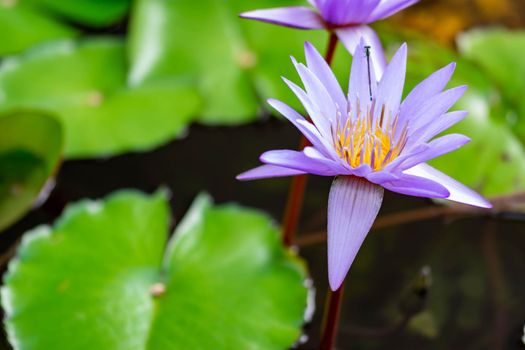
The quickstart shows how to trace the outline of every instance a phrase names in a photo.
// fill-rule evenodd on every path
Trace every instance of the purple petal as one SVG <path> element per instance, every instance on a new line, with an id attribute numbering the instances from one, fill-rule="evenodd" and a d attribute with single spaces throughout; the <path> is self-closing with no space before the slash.
<path id="1" fill-rule="evenodd" d="M 366 179 L 373 183 L 380 185 L 386 182 L 389 182 L 397 180 L 400 178 L 400 174 L 394 173 L 387 171 L 378 171 L 374 172 L 369 173 L 371 174 L 366 175 Z"/>
<path id="2" fill-rule="evenodd" d="M 280 101 L 271 99 L 267 102 L 275 109 L 296 126 L 301 133 L 305 136 L 312 145 L 329 159 L 339 159 L 332 145 L 327 142 L 321 135 L 317 129 L 301 115 L 292 108 Z"/>
<path id="3" fill-rule="evenodd" d="M 334 101 L 322 83 L 305 65 L 294 62 L 294 63 L 304 85 L 308 96 L 310 100 L 317 108 L 317 113 L 313 113 L 309 116 L 314 122 L 323 136 L 328 137 L 331 135 L 331 121 L 335 120 L 337 114 L 337 110 Z"/>
<path id="4" fill-rule="evenodd" d="M 305 44 L 305 54 L 308 68 L 310 69 L 312 73 L 316 75 L 331 96 L 338 108 L 342 113 L 346 112 L 347 102 L 340 85 L 333 72 L 325 60 L 319 53 L 311 43 L 307 42 Z"/>
<path id="5" fill-rule="evenodd" d="M 372 60 L 376 78 L 380 79 L 386 66 L 386 59 L 384 55 L 384 51 L 380 41 L 377 35 L 373 29 L 364 25 L 363 26 L 359 26 L 336 29 L 335 31 L 338 37 L 347 50 L 348 50 L 353 56 L 362 38 L 366 46 L 370 46 L 371 61 Z"/>
<path id="6" fill-rule="evenodd" d="M 236 179 L 242 181 L 262 179 L 267 178 L 282 177 L 299 175 L 306 174 L 305 172 L 287 168 L 270 165 L 263 165 L 245 172 L 237 176 Z"/>
<path id="7" fill-rule="evenodd" d="M 382 106 L 385 106 L 387 112 L 391 112 L 393 116 L 397 114 L 400 104 L 405 80 L 407 59 L 407 45 L 403 44 L 396 53 L 388 65 L 378 85 L 377 94 L 377 113 L 380 113 Z"/>
<path id="8" fill-rule="evenodd" d="M 332 161 L 327 159 L 313 158 L 309 157 L 302 152 L 289 150 L 272 150 L 262 154 L 260 158 L 261 162 L 269 164 L 301 171 L 315 175 L 326 176 L 333 176 L 347 173 L 348 171 L 338 164 Z"/>
<path id="9" fill-rule="evenodd" d="M 352 24 L 356 24 L 365 23 L 381 0 L 326 0 L 319 8 L 320 11 L 325 21 L 336 26 L 342 26 Z"/>
<path id="10" fill-rule="evenodd" d="M 285 7 L 269 9 L 265 9 L 245 12 L 239 16 L 243 18 L 256 20 L 279 25 L 301 29 L 322 29 L 324 26 L 322 19 L 319 14 L 306 7 L 296 6 L 298 7 Z"/>
<path id="11" fill-rule="evenodd" d="M 384 192 L 382 188 L 361 178 L 350 176 L 343 176 L 335 178 L 330 191 L 328 205 L 328 259 L 329 281 L 332 290 L 336 290 L 340 287 L 376 217 L 381 206 Z"/>
<path id="12" fill-rule="evenodd" d="M 474 191 L 452 178 L 436 169 L 425 163 L 423 163 L 405 171 L 405 173 L 429 179 L 439 183 L 446 187 L 451 194 L 445 199 L 474 206 L 485 208 L 492 208 L 492 204 L 483 197 Z"/>
<path id="13" fill-rule="evenodd" d="M 429 99 L 440 93 L 447 85 L 455 69 L 456 65 L 454 62 L 435 72 L 416 86 L 407 96 L 401 105 L 400 110 L 400 116 L 410 116 L 417 112 L 420 107 Z"/>
<path id="14" fill-rule="evenodd" d="M 420 0 L 384 0 L 374 9 L 368 19 L 368 23 L 374 22 L 385 18 L 390 16 L 418 2 Z"/>
<path id="15" fill-rule="evenodd" d="M 469 113 L 465 111 L 453 111 L 445 114 L 433 121 L 426 127 L 421 128 L 419 131 L 415 131 L 411 136 L 411 139 L 417 142 L 426 142 L 435 136 L 446 130 L 457 123 L 464 119 Z"/>
<path id="16" fill-rule="evenodd" d="M 363 164 L 355 168 L 351 168 L 350 170 L 350 174 L 359 177 L 367 177 L 372 171 L 371 166 L 367 164 Z"/>
<path id="17" fill-rule="evenodd" d="M 315 105 L 305 91 L 296 84 L 286 78 L 282 77 L 283 80 L 296 96 L 301 103 L 304 107 L 308 115 L 316 115 L 320 114 L 317 105 Z"/>
<path id="18" fill-rule="evenodd" d="M 428 143 L 420 143 L 410 149 L 406 149 L 395 159 L 382 170 L 397 173 L 402 171 L 396 170 L 399 166 L 401 164 L 407 161 L 407 160 L 427 151 L 430 147 Z"/>
<path id="19" fill-rule="evenodd" d="M 463 135 L 459 134 L 448 134 L 432 141 L 428 144 L 429 148 L 424 151 L 417 154 L 412 157 L 410 157 L 395 167 L 401 170 L 405 170 L 413 167 L 418 164 L 422 163 L 440 156 L 458 149 L 469 142 L 471 142 L 469 138 Z"/>
<path id="20" fill-rule="evenodd" d="M 361 113 L 365 113 L 372 97 L 376 95 L 377 83 L 373 66 L 373 61 L 371 61 L 369 66 L 364 42 L 362 39 L 353 56 L 353 59 L 350 76 L 348 93 L 350 102 L 352 106 L 361 106 Z"/>
<path id="21" fill-rule="evenodd" d="M 327 158 L 333 160 L 337 160 L 340 162 L 342 161 L 335 151 L 333 144 L 330 143 L 331 141 L 322 137 L 316 127 L 312 123 L 305 121 L 301 121 L 297 122 L 311 133 L 318 136 L 319 141 L 320 145 L 317 145 L 312 142 L 312 145 L 320 151 L 326 151 Z"/>
<path id="22" fill-rule="evenodd" d="M 317 130 L 310 129 L 305 126 L 307 122 L 306 119 L 292 108 L 284 103 L 277 100 L 271 99 L 267 101 L 273 108 L 281 114 L 300 130 L 300 131 L 308 140 L 312 144 L 316 147 L 322 150 L 325 150 L 325 145 L 324 145 L 322 137 Z"/>
<path id="23" fill-rule="evenodd" d="M 410 135 L 422 128 L 426 127 L 444 114 L 462 97 L 468 86 L 460 86 L 445 91 L 429 99 L 418 108 L 410 115 L 402 116 L 408 120 L 412 132 L 408 134 Z"/>
<path id="24" fill-rule="evenodd" d="M 447 188 L 437 182 L 422 177 L 404 174 L 397 180 L 383 183 L 381 186 L 390 191 L 406 195 L 427 198 L 447 198 L 450 194 Z"/>

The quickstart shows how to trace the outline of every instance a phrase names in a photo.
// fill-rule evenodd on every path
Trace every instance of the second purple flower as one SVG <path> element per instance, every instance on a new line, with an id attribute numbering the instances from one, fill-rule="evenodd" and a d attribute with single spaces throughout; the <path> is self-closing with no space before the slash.
<path id="1" fill-rule="evenodd" d="M 353 55 L 362 37 L 366 45 L 372 47 L 371 57 L 374 62 L 375 75 L 381 78 L 386 61 L 380 41 L 376 33 L 368 24 L 388 17 L 414 4 L 420 0 L 307 0 L 317 11 L 308 7 L 296 6 L 256 10 L 243 13 L 240 17 L 301 29 L 325 29 L 335 34 L 351 54 Z"/>

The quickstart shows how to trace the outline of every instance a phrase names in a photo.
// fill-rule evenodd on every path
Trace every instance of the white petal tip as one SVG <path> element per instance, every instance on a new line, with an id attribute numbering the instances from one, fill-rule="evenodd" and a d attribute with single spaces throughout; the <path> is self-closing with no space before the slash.
<path id="1" fill-rule="evenodd" d="M 330 289 L 334 292 L 340 288 L 344 281 L 346 277 L 347 272 L 343 275 L 339 276 L 331 275 L 330 273 L 329 278 L 329 283 Z"/>

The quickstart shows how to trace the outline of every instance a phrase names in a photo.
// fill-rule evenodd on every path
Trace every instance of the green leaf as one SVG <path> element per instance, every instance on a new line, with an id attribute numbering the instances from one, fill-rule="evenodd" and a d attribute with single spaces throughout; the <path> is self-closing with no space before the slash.
<path id="1" fill-rule="evenodd" d="M 131 85 L 138 86 L 170 77 L 197 85 L 205 98 L 205 109 L 202 114 L 202 120 L 209 123 L 236 123 L 252 120 L 256 114 L 258 106 L 248 74 L 242 67 L 243 54 L 246 50 L 236 22 L 238 18 L 227 1 L 201 0 L 198 7 L 193 1 L 183 0 L 172 1 L 156 0 L 139 0 L 135 6 L 130 27 L 130 48 L 131 66 L 129 78 Z"/>
<path id="2" fill-rule="evenodd" d="M 26 0 L 43 9 L 43 11 L 47 11 L 70 20 L 97 27 L 101 27 L 109 25 L 123 18 L 129 9 L 132 0 L 76 0 L 72 1 L 54 0 Z"/>
<path id="3" fill-rule="evenodd" d="M 519 53 L 525 51 L 525 31 L 512 31 L 501 29 L 491 29 L 489 30 L 475 30 L 461 34 L 458 39 L 458 43 L 459 49 L 463 56 L 471 60 L 480 67 L 501 92 L 501 96 L 505 103 L 514 109 L 503 114 L 499 117 L 503 120 L 517 133 L 523 142 L 525 142 L 525 103 L 523 99 L 525 92 L 525 63 Z"/>
<path id="4" fill-rule="evenodd" d="M 0 56 L 20 52 L 36 44 L 52 40 L 69 38 L 76 35 L 76 31 L 72 28 L 43 12 L 33 6 L 27 4 L 27 1 L 19 0 L 4 0 L 0 2 L 0 33 L 5 33 L 0 41 Z"/>
<path id="5" fill-rule="evenodd" d="M 243 1 L 201 0 L 197 8 L 192 0 L 138 0 L 132 16 L 129 43 L 129 51 L 131 66 L 129 80 L 132 86 L 140 86 L 168 78 L 196 85 L 204 98 L 205 108 L 201 116 L 201 121 L 210 124 L 236 124 L 252 121 L 261 107 L 266 108 L 265 100 L 270 97 L 284 100 L 296 107 L 299 103 L 283 82 L 281 76 L 295 79 L 297 75 L 290 60 L 290 55 L 303 59 L 303 45 L 306 40 L 311 41 L 322 52 L 326 46 L 327 34 L 323 31 L 301 31 L 239 18 L 240 12 L 258 8 L 282 6 L 281 1 Z M 350 55 L 340 46 L 339 52 L 345 63 L 344 78 L 348 77 Z M 291 1 L 289 5 L 305 4 L 302 0 Z"/>
<path id="6" fill-rule="evenodd" d="M 257 212 L 232 205 L 214 207 L 207 196 L 200 196 L 179 225 L 165 253 L 169 219 L 169 207 L 165 193 L 148 196 L 127 190 L 114 195 L 103 201 L 84 201 L 69 207 L 53 228 L 40 227 L 27 234 L 15 259 L 11 262 L 2 291 L 2 303 L 7 314 L 6 322 L 10 341 L 19 349 L 95 349 L 106 350 L 163 349 L 284 349 L 290 347 L 300 334 L 308 291 L 303 285 L 306 274 L 305 267 L 299 259 L 282 248 L 277 230 L 267 217 Z"/>
<path id="7" fill-rule="evenodd" d="M 62 130 L 59 123 L 53 118 L 40 113 L 28 112 L 21 112 L 0 117 L 0 231 L 12 224 L 32 207 L 46 182 L 57 169 L 62 148 Z"/>
<path id="8" fill-rule="evenodd" d="M 98 38 L 78 44 L 68 41 L 44 45 L 23 55 L 6 59 L 0 69 L 0 109 L 5 110 L 24 108 L 35 108 L 56 113 L 64 124 L 66 136 L 66 145 L 65 150 L 67 158 L 77 158 L 113 155 L 132 150 L 137 151 L 148 150 L 182 134 L 200 104 L 198 96 L 192 89 L 174 84 L 159 83 L 137 88 L 130 88 L 125 84 L 127 68 L 123 44 L 119 39 L 105 38 Z"/>

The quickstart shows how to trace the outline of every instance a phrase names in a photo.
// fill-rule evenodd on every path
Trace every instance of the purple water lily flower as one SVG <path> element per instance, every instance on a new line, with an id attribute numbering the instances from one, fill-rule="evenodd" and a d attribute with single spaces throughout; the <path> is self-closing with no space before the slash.
<path id="1" fill-rule="evenodd" d="M 284 7 L 258 10 L 242 13 L 240 17 L 301 29 L 326 29 L 336 34 L 349 52 L 353 54 L 359 42 L 360 38 L 364 38 L 365 44 L 375 49 L 371 52 L 375 65 L 375 75 L 380 78 L 386 62 L 381 44 L 377 35 L 367 24 L 386 18 L 414 4 L 420 0 L 309 0 L 307 1 L 319 11 L 317 12 L 310 8 L 302 6 Z"/>
<path id="2" fill-rule="evenodd" d="M 261 155 L 260 160 L 266 164 L 237 176 L 241 180 L 247 180 L 304 174 L 335 176 L 328 199 L 328 261 L 330 286 L 334 290 L 339 288 L 376 217 L 382 202 L 384 189 L 411 196 L 446 199 L 485 208 L 491 207 L 490 203 L 477 193 L 429 165 L 427 161 L 457 149 L 470 141 L 467 137 L 455 133 L 433 138 L 464 118 L 467 113 L 463 111 L 447 112 L 465 92 L 466 86 L 457 87 L 443 91 L 455 69 L 455 64 L 451 64 L 435 72 L 411 91 L 402 103 L 401 99 L 405 79 L 407 52 L 406 45 L 401 46 L 387 67 L 381 79 L 377 82 L 372 63 L 367 57 L 364 41 L 361 41 L 353 60 L 348 91 L 348 96 L 344 94 L 329 66 L 312 45 L 306 42 L 305 49 L 307 65 L 293 61 L 304 86 L 304 90 L 290 81 L 284 80 L 302 103 L 311 119 L 311 122 L 287 105 L 277 100 L 269 100 L 269 104 L 296 126 L 312 144 L 302 151 L 284 150 L 269 151 Z"/>

